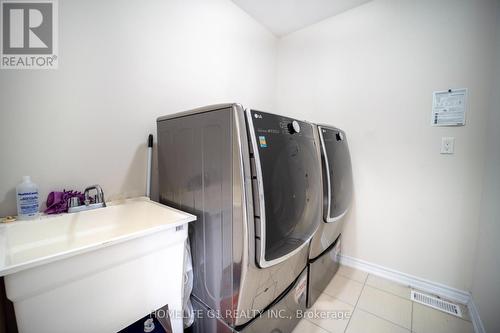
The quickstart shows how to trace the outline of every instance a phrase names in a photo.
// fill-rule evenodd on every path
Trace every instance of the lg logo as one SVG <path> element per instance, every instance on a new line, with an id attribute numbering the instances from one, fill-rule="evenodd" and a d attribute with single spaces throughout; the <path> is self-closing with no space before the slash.
<path id="1" fill-rule="evenodd" d="M 1 35 L 2 39 L 2 60 L 1 62 L 2 68 L 53 68 L 57 67 L 57 9 L 57 2 L 50 0 L 39 1 L 35 0 L 28 1 L 20 0 L 0 0 L 1 6 L 2 31 Z"/>

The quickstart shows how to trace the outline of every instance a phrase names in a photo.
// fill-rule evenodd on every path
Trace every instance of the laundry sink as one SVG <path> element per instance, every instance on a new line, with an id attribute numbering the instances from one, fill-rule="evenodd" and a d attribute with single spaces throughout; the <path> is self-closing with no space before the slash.
<path id="1" fill-rule="evenodd" d="M 107 207 L 100 209 L 40 218 L 32 221 L 20 221 L 0 226 L 0 276 L 4 276 L 7 297 L 14 303 L 19 332 L 116 332 L 166 304 L 172 311 L 180 311 L 183 283 L 184 243 L 187 237 L 187 223 L 194 221 L 197 217 L 142 198 L 109 203 Z M 182 321 L 172 318 L 173 331 L 182 331 Z"/>

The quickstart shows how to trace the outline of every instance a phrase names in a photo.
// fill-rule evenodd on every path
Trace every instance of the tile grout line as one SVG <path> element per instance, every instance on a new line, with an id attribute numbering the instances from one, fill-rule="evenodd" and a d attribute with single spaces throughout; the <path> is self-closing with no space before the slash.
<path id="1" fill-rule="evenodd" d="M 410 298 L 406 298 L 391 292 L 380 288 L 369 284 L 367 286 L 392 295 L 408 301 L 412 301 L 411 300 Z M 411 294 L 411 288 L 408 287 L 410 292 Z"/>
<path id="2" fill-rule="evenodd" d="M 410 329 L 390 320 L 382 317 L 370 311 L 363 308 L 359 308 L 359 309 L 376 317 L 384 321 L 388 322 L 405 330 L 409 332 L 415 333 L 415 331 L 413 331 L 413 320 L 414 304 L 416 304 L 416 302 L 409 300 L 411 304 L 411 312 Z M 451 315 L 439 310 L 433 309 L 430 307 L 428 307 L 432 310 L 443 314 L 452 318 L 460 319 L 460 320 L 471 323 L 471 322 L 468 321 L 462 318 Z M 385 291 L 373 287 L 369 285 L 366 286 L 370 287 L 385 292 Z M 424 306 L 426 305 L 421 305 Z"/>
<path id="3" fill-rule="evenodd" d="M 356 310 L 360 299 L 361 295 L 365 289 L 365 286 L 367 286 L 377 290 L 410 302 L 411 304 L 411 309 L 410 328 L 404 327 L 399 324 L 385 318 L 380 317 L 380 316 L 362 308 L 358 308 L 382 320 L 392 324 L 401 328 L 407 331 L 414 333 L 413 329 L 413 325 L 414 305 L 416 302 L 412 301 L 411 298 L 406 298 L 394 293 L 369 284 L 367 283 L 370 275 L 383 279 L 400 286 L 404 288 L 408 288 L 410 293 L 412 289 L 419 290 L 411 286 L 400 284 L 396 282 L 377 276 L 361 270 L 357 270 L 367 274 L 363 282 L 356 280 L 349 276 L 339 273 L 339 275 L 345 278 L 358 283 L 362 283 L 363 287 L 354 307 L 353 312 Z M 456 316 L 451 315 L 436 309 L 432 310 L 442 313 L 451 317 L 459 319 L 466 322 L 471 322 L 471 320 L 467 320 L 464 316 L 463 318 Z M 458 302 L 453 302 L 459 305 L 463 305 L 467 311 L 469 311 L 468 306 Z M 351 319 L 350 318 L 346 327 L 345 332 L 349 326 Z M 337 299 L 337 297 L 327 294 L 328 295 Z"/>
<path id="4" fill-rule="evenodd" d="M 403 288 L 408 288 L 411 295 L 411 289 L 415 289 L 411 287 L 411 286 L 398 283 L 372 274 L 368 274 L 381 279 L 387 281 L 390 283 L 394 284 Z M 369 284 L 367 285 L 378 290 L 383 291 L 385 292 L 401 298 L 411 301 L 411 297 L 410 298 L 406 298 L 400 295 L 394 293 L 390 291 L 379 288 L 379 287 Z"/>
<path id="5" fill-rule="evenodd" d="M 355 306 L 355 304 L 352 304 L 345 300 L 339 298 L 338 295 L 333 295 L 333 293 L 330 294 L 326 289 L 321 293 L 323 293 L 329 296 L 337 299 L 343 302 L 352 306 Z M 354 280 L 342 275 L 339 275 L 339 276 L 348 280 L 350 281 L 348 282 L 353 282 L 362 286 L 362 290 L 365 284 L 359 281 L 355 280 Z M 333 282 L 333 279 L 332 280 Z"/>
<path id="6" fill-rule="evenodd" d="M 367 284 L 367 286 L 382 292 L 388 293 L 389 294 L 411 302 L 412 304 L 412 312 L 413 310 L 413 304 L 417 302 L 412 301 L 411 298 L 406 298 L 400 295 L 398 295 L 394 293 L 369 284 Z M 436 309 L 433 309 L 433 310 L 441 312 L 452 317 L 457 318 L 463 320 L 467 322 L 472 322 L 471 320 L 467 320 L 465 317 L 461 317 L 455 316 L 444 311 Z M 414 290 L 419 290 L 408 286 L 400 285 L 402 286 L 409 289 L 410 293 L 411 293 L 412 288 Z M 464 305 L 463 304 L 457 302 L 449 301 L 449 302 L 460 305 Z M 435 296 L 437 295 L 435 295 L 430 293 L 426 293 Z M 466 310 L 469 310 L 468 309 L 464 304 Z M 427 305 L 421 304 L 425 307 Z"/>
<path id="7" fill-rule="evenodd" d="M 439 298 L 446 301 L 460 305 L 468 309 L 469 300 L 464 302 L 457 299 L 450 298 L 446 296 L 439 295 L 434 292 L 418 286 L 412 285 L 406 285 L 381 275 L 370 273 L 366 270 L 362 268 L 348 265 L 344 263 L 340 266 L 348 267 L 354 270 L 368 274 L 379 278 L 408 288 L 426 293 Z M 473 321 L 462 318 L 464 320 L 472 322 Z"/>
<path id="8" fill-rule="evenodd" d="M 352 311 L 353 312 L 354 312 L 355 306 L 342 300 L 337 297 L 331 296 L 327 294 L 326 295 L 328 296 L 339 302 L 349 306 L 353 308 Z M 306 318 L 306 320 L 325 331 L 329 333 L 335 333 L 331 331 L 330 330 L 330 329 L 325 328 L 318 324 L 317 324 L 311 320 L 310 320 Z M 348 321 L 348 323 L 346 326 L 346 327 L 343 332 L 346 330 L 352 316 L 351 316 Z M 323 294 L 325 294 L 324 291 Z M 336 318 L 335 320 L 337 320 Z M 356 303 L 357 305 L 357 302 Z"/>
<path id="9" fill-rule="evenodd" d="M 367 274 L 363 282 L 355 279 L 351 277 L 341 273 L 342 272 L 335 273 L 343 277 L 356 282 L 363 284 L 365 284 L 367 280 L 369 273 L 360 270 L 354 269 L 360 272 L 365 273 Z"/>
<path id="10" fill-rule="evenodd" d="M 367 275 L 363 282 L 358 281 L 340 273 L 338 274 L 341 276 L 350 280 L 370 287 L 390 294 L 406 300 L 411 301 L 411 299 L 403 297 L 404 296 L 399 295 L 387 290 L 382 289 L 376 286 L 370 285 L 372 284 L 367 284 L 368 279 L 370 275 L 380 278 L 391 283 L 393 283 L 404 288 L 408 288 L 411 294 L 411 287 L 391 281 L 369 273 L 363 271 L 359 271 L 362 272 L 367 273 Z M 330 296 L 335 297 L 335 296 L 330 295 Z"/>
<path id="11" fill-rule="evenodd" d="M 331 333 L 330 331 L 324 328 L 310 320 L 306 318 L 304 319 L 313 325 L 320 328 L 321 330 Z"/>
<path id="12" fill-rule="evenodd" d="M 374 316 L 382 320 L 390 323 L 406 330 L 410 332 L 411 332 L 411 327 L 409 330 L 408 328 L 401 325 L 385 318 L 380 317 L 380 316 L 369 311 L 365 309 L 361 308 L 359 309 Z M 408 300 L 401 297 L 385 291 L 378 288 L 374 287 L 370 285 L 365 282 L 365 286 L 364 286 L 362 292 L 365 288 L 364 287 L 367 286 L 378 290 L 382 292 L 385 292 L 391 295 L 393 295 L 408 301 Z M 366 282 L 367 281 L 370 274 L 368 274 L 366 278 Z M 356 304 L 356 309 L 357 307 L 358 301 Z M 412 306 L 412 312 L 413 310 L 413 304 Z M 361 297 L 361 293 L 360 295 L 359 299 Z M 413 303 L 411 300 L 409 301 L 412 303 Z M 409 326 L 412 327 L 412 325 Z"/>
<path id="13" fill-rule="evenodd" d="M 358 303 L 365 288 L 367 279 L 368 279 L 368 273 L 364 280 L 363 286 L 359 295 L 357 298 L 356 302 L 353 308 L 352 313 L 345 328 L 343 332 L 345 333 L 347 330 L 349 326 L 353 315 L 357 308 Z"/>
<path id="14" fill-rule="evenodd" d="M 399 324 L 392 321 L 379 316 L 379 315 L 373 313 L 367 310 L 360 308 L 360 310 L 374 316 L 383 321 L 387 322 L 405 330 L 409 332 L 411 332 L 411 330 L 409 328 L 402 326 Z"/>

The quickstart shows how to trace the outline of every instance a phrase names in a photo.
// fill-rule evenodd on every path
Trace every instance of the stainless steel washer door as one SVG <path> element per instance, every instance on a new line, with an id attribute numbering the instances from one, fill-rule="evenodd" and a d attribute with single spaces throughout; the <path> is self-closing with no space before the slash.
<path id="1" fill-rule="evenodd" d="M 261 267 L 268 267 L 285 260 L 299 251 L 307 244 L 316 229 L 320 210 L 321 190 L 320 170 L 314 138 L 314 129 L 312 125 L 289 118 L 252 110 L 247 112 L 247 119 L 254 158 L 254 184 L 253 188 L 256 207 L 255 212 L 256 217 L 257 261 Z"/>
<path id="2" fill-rule="evenodd" d="M 341 130 L 333 127 L 318 126 L 319 133 L 321 144 L 324 184 L 324 207 L 323 209 L 325 222 L 334 222 L 342 218 L 347 212 L 351 204 L 353 192 L 353 182 L 351 162 L 350 156 L 345 133 Z"/>

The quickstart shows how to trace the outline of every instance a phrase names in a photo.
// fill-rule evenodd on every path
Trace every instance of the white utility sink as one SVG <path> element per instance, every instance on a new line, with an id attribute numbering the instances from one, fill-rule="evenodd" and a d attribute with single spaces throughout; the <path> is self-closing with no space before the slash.
<path id="1" fill-rule="evenodd" d="M 187 237 L 187 223 L 194 221 L 197 217 L 154 202 L 146 198 L 139 198 L 110 203 L 107 208 L 40 218 L 35 220 L 14 222 L 0 226 L 0 276 L 4 276 L 7 296 L 14 303 L 19 332 L 115 332 L 120 330 L 153 311 L 168 304 L 170 311 L 180 311 L 183 284 L 184 244 Z M 182 319 L 171 318 L 174 331 L 182 332 Z"/>

